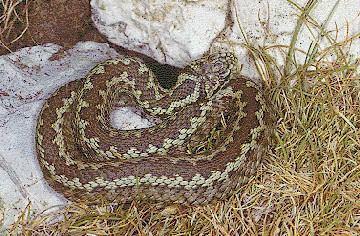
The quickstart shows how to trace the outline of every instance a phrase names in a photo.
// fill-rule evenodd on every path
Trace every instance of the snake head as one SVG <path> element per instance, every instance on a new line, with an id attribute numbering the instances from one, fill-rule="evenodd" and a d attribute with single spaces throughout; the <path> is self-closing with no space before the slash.
<path id="1" fill-rule="evenodd" d="M 192 71 L 197 74 L 205 77 L 211 80 L 219 80 L 221 81 L 226 80 L 234 69 L 237 62 L 237 60 L 234 54 L 230 52 L 218 52 L 216 53 L 208 54 L 199 59 L 194 61 L 189 65 Z"/>
<path id="2" fill-rule="evenodd" d="M 215 92 L 225 84 L 225 82 L 229 80 L 231 74 L 236 68 L 237 59 L 233 53 L 229 52 L 218 52 L 216 53 L 208 54 L 199 59 L 192 62 L 189 66 L 193 74 L 197 75 L 201 79 L 204 84 L 205 89 L 207 97 L 211 97 Z"/>

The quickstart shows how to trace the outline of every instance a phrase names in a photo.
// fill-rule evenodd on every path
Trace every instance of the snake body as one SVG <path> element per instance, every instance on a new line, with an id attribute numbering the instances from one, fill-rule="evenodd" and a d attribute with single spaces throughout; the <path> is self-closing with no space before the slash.
<path id="1" fill-rule="evenodd" d="M 260 90 L 254 83 L 236 72 L 236 58 L 230 53 L 217 53 L 207 55 L 193 62 L 182 70 L 174 87 L 168 90 L 161 87 L 153 73 L 138 57 L 123 56 L 106 61 L 97 65 L 82 79 L 65 84 L 47 99 L 40 113 L 36 129 L 36 147 L 38 159 L 45 178 L 56 191 L 73 201 L 106 199 L 126 202 L 136 199 L 141 199 L 188 204 L 204 204 L 216 199 L 224 199 L 249 180 L 256 171 L 264 150 L 266 132 L 267 106 Z M 161 118 L 162 122 L 149 128 L 130 130 L 119 130 L 113 127 L 110 117 L 111 112 L 118 106 L 129 101 L 142 109 L 145 113 L 154 117 Z"/>

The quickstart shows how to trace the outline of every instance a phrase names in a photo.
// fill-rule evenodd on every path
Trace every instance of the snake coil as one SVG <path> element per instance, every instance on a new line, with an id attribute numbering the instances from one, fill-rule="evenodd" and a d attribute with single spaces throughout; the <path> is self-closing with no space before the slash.
<path id="1" fill-rule="evenodd" d="M 152 71 L 138 58 L 125 56 L 103 62 L 94 67 L 85 78 L 65 84 L 47 99 L 39 115 L 36 131 L 36 147 L 38 159 L 46 180 L 55 190 L 71 200 L 95 200 L 101 198 L 126 202 L 137 198 L 157 201 L 190 204 L 204 204 L 216 199 L 224 199 L 249 180 L 256 171 L 264 150 L 267 125 L 267 107 L 260 89 L 250 80 L 236 73 L 236 58 L 230 53 L 214 53 L 193 62 L 182 70 L 174 87 L 168 90 L 161 87 Z M 146 114 L 159 118 L 163 121 L 149 128 L 130 130 L 119 130 L 113 127 L 110 117 L 112 111 L 125 102 L 140 107 Z"/>

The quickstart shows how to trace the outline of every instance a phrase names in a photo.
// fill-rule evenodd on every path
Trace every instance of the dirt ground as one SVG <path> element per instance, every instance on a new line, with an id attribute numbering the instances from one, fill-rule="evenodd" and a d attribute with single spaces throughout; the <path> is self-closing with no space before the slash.
<path id="1" fill-rule="evenodd" d="M 13 16 L 5 29 L 4 24 L 0 24 L 0 29 L 3 33 L 0 36 L 1 43 L 0 46 L 0 55 L 6 54 L 24 47 L 40 45 L 47 43 L 54 43 L 65 47 L 59 54 L 74 46 L 77 42 L 84 41 L 92 41 L 102 43 L 109 43 L 117 52 L 140 57 L 145 61 L 158 77 L 161 84 L 165 87 L 172 86 L 179 72 L 179 68 L 167 65 L 161 65 L 151 58 L 108 42 L 106 38 L 100 34 L 93 24 L 91 17 L 91 8 L 89 0 L 34 0 L 30 1 L 24 1 L 16 7 L 16 15 Z M 14 42 L 13 41 L 23 32 L 22 36 Z M 0 6 L 0 15 L 2 15 L 3 8 Z"/>

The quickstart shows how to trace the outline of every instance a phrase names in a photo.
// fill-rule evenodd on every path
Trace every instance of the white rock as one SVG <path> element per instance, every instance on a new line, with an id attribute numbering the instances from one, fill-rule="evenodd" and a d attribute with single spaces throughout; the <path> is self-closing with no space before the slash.
<path id="1" fill-rule="evenodd" d="M 178 1 L 158 0 L 145 1 L 127 0 L 120 1 L 108 0 L 92 0 L 91 3 L 94 23 L 100 32 L 107 36 L 108 40 L 116 44 L 135 51 L 148 55 L 160 62 L 177 66 L 183 66 L 193 59 L 199 57 L 209 48 L 212 41 L 225 26 L 225 19 L 227 8 L 227 0 Z"/>
<path id="2" fill-rule="evenodd" d="M 112 126 L 118 129 L 123 130 L 128 130 L 144 128 L 150 127 L 154 124 L 147 119 L 144 119 L 141 115 L 134 113 L 137 111 L 127 108 L 129 107 L 119 107 L 111 112 L 110 117 L 110 119 Z M 131 117 L 131 119 L 128 118 Z"/>

